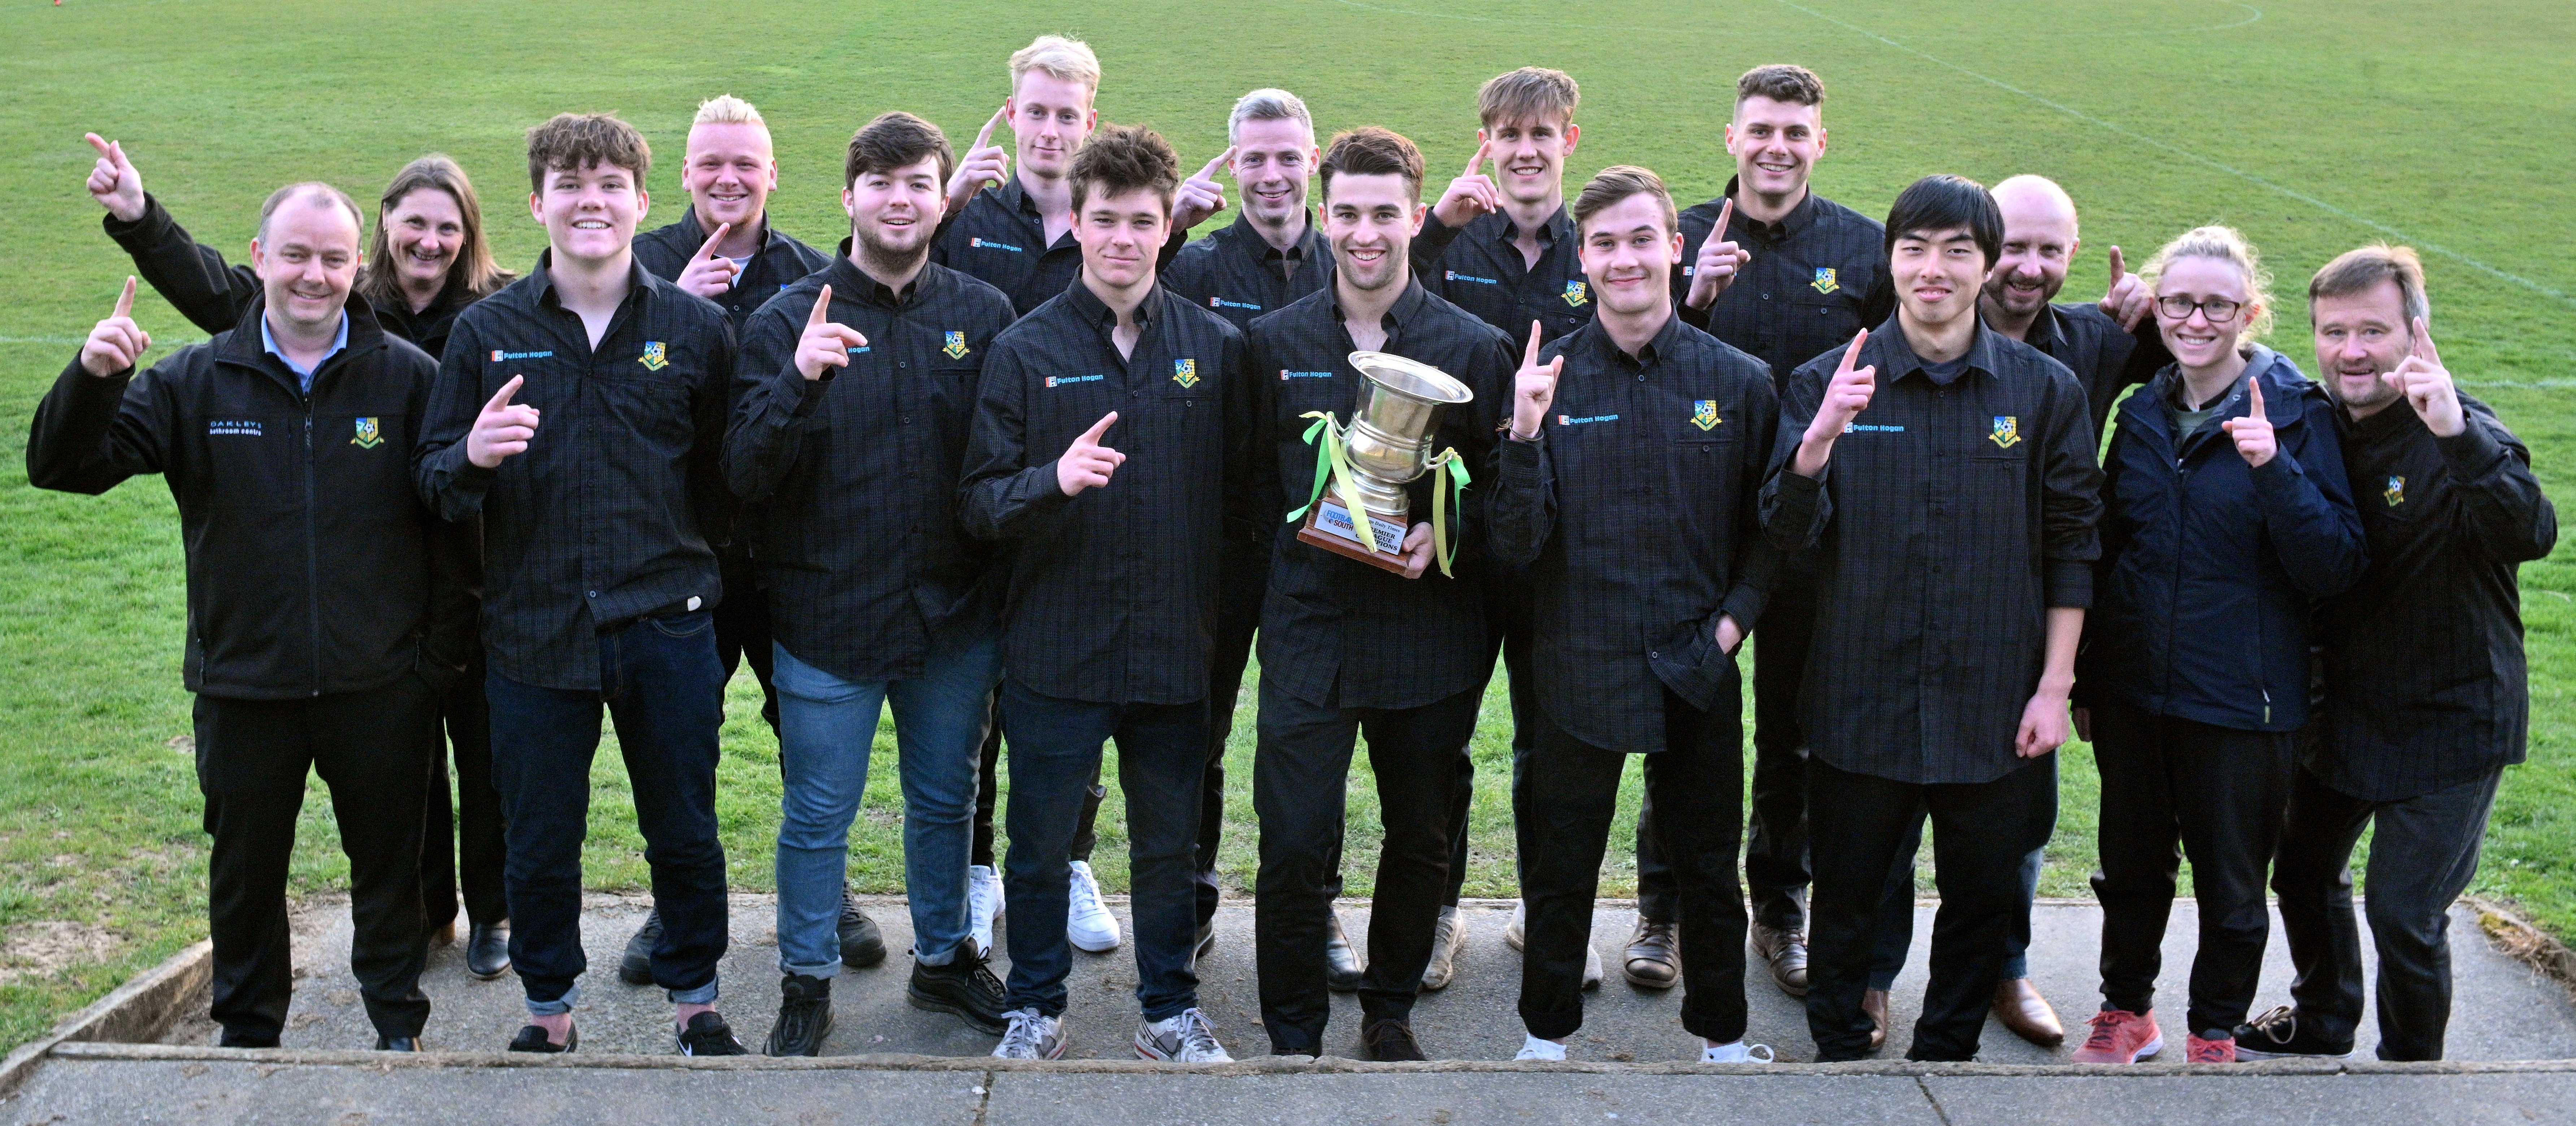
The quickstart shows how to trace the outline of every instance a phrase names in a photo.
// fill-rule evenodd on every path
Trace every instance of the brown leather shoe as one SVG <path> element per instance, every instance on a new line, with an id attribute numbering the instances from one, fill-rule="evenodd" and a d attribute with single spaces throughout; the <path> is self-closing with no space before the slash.
<path id="1" fill-rule="evenodd" d="M 1776 984 L 1786 993 L 1794 997 L 1804 997 L 1808 990 L 1808 957 L 1805 933 L 1776 929 L 1755 922 L 1750 928 L 1750 940 L 1754 953 L 1765 961 Z"/>
<path id="2" fill-rule="evenodd" d="M 1890 991 L 1871 989 L 1865 991 L 1861 1008 L 1871 1018 L 1873 1026 L 1870 1037 L 1870 1051 L 1879 1051 L 1885 1044 L 1889 1022 Z"/>
<path id="3" fill-rule="evenodd" d="M 1678 982 L 1680 972 L 1676 923 L 1653 921 L 1640 917 L 1625 954 L 1624 975 L 1629 983 L 1642 988 L 1669 989 Z"/>
<path id="4" fill-rule="evenodd" d="M 2009 1030 L 2024 1040 L 2043 1047 L 2053 1047 L 2061 1043 L 2066 1035 L 2060 1019 L 2029 977 L 1999 981 L 1992 1005 L 1994 1016 Z"/>

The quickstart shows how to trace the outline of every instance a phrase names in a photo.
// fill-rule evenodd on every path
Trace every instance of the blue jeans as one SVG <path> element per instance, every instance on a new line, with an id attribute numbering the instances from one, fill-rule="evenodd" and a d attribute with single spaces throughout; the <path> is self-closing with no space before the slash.
<path id="1" fill-rule="evenodd" d="M 1890 990 L 1906 962 L 1914 927 L 1915 903 L 1914 867 L 1927 814 L 1918 808 L 1911 833 L 1903 841 L 1888 876 L 1888 883 L 1881 906 L 1871 958 L 1869 989 Z M 2031 834 L 2030 850 L 2022 859 L 2019 876 L 2022 891 L 2020 912 L 2009 921 L 2004 960 L 1998 980 L 2010 981 L 2029 977 L 2027 950 L 2031 936 L 2031 911 L 2044 858 L 2045 846 L 2055 827 L 2055 809 L 2051 806 L 2044 822 L 2035 818 L 2025 829 Z M 2050 759 L 2050 768 L 2053 773 L 2056 760 Z"/>
<path id="2" fill-rule="evenodd" d="M 1130 839 L 1132 936 L 1138 972 L 1136 995 L 1146 1020 L 1167 1019 L 1197 1005 L 1193 951 L 1196 926 L 1196 853 L 1201 786 L 1207 759 L 1208 701 L 1174 705 L 1098 703 L 1045 696 L 1006 678 L 999 694 L 1011 783 L 1007 811 L 1006 895 L 1011 909 L 1007 938 L 1012 961 L 1005 1006 L 1057 1016 L 1065 1009 L 1071 956 L 1066 933 L 1070 844 L 1105 742 L 1115 737 Z"/>
<path id="3" fill-rule="evenodd" d="M 728 946 L 726 868 L 713 800 L 723 684 L 708 611 L 643 619 L 599 634 L 601 691 L 567 690 L 532 686 L 490 671 L 485 684 L 491 711 L 494 780 L 505 806 L 507 856 L 504 877 L 511 927 L 510 953 L 532 1014 L 568 1013 L 578 997 L 577 979 L 587 968 L 579 931 L 582 900 L 581 848 L 586 834 L 591 766 L 599 741 L 603 705 L 615 723 L 664 930 L 650 957 L 654 979 L 678 1003 L 713 1003 L 718 993 L 717 964 Z"/>
<path id="4" fill-rule="evenodd" d="M 999 678 L 998 632 L 988 620 L 936 637 L 918 678 L 855 684 L 806 663 L 776 644 L 774 681 L 780 702 L 781 762 L 785 782 L 776 856 L 778 956 L 782 973 L 832 978 L 841 968 L 837 923 L 842 904 L 850 826 L 862 801 L 880 712 L 890 702 L 894 716 L 904 808 L 905 872 L 918 961 L 945 965 L 967 933 L 966 874 L 977 777 L 977 754 L 988 730 L 990 695 Z"/>

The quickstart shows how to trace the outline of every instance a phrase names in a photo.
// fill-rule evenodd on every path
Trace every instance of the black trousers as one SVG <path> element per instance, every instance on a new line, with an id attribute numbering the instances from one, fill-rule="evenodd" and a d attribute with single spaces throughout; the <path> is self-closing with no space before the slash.
<path id="1" fill-rule="evenodd" d="M 1942 903 L 1935 917 L 1927 986 L 1908 1059 L 1962 1062 L 1974 1058 L 2000 969 L 2013 917 L 2020 912 L 2020 865 L 2029 848 L 2029 824 L 2053 819 L 2056 796 L 2054 763 L 2043 756 L 1994 781 L 1969 784 L 1914 784 L 1840 770 L 1812 754 L 1808 763 L 1814 875 L 1810 919 L 1810 985 L 1805 1008 L 1820 1063 L 1866 1058 L 1872 1023 L 1860 1006 L 1868 983 L 1881 901 L 1893 859 L 1916 827 L 1917 810 L 1927 811 L 1934 829 L 1936 880 Z"/>
<path id="2" fill-rule="evenodd" d="M 2447 909 L 2473 878 L 2501 772 L 2429 794 L 2390 802 L 2370 802 L 2336 791 L 2304 768 L 2294 772 L 2283 839 L 2272 878 L 2296 975 L 2291 991 L 2303 1028 L 2312 1028 L 2329 1043 L 2351 1044 L 2363 1006 L 2361 960 L 2351 894 L 2350 855 L 2365 825 L 2375 825 L 2368 870 L 2367 910 L 2378 961 L 2376 992 L 2381 1060 L 2442 1060 L 2451 996 Z"/>
<path id="3" fill-rule="evenodd" d="M 1665 813 L 1656 823 L 1664 853 L 1673 863 L 1681 945 L 1692 954 L 1683 961 L 1682 1024 L 1692 1033 L 1721 1044 L 1739 1040 L 1747 1024 L 1744 988 L 1747 917 L 1734 866 L 1742 830 L 1742 740 L 1738 682 L 1732 676 L 1716 708 L 1704 712 L 1664 691 L 1665 749 L 1644 756 L 1644 784 Z M 1522 768 L 1517 829 L 1526 929 L 1519 1012 L 1530 1035 L 1550 1039 L 1570 1036 L 1583 1025 L 1582 983 L 1600 869 L 1628 756 L 1590 746 L 1540 716 L 1543 727 Z"/>
<path id="4" fill-rule="evenodd" d="M 977 794 L 972 822 L 970 863 L 998 870 L 994 851 L 996 814 L 1003 740 L 998 689 L 996 689 L 988 733 L 979 753 Z M 1096 843 L 1095 822 L 1106 792 L 1096 769 L 1079 810 L 1076 831 L 1070 847 L 1069 860 L 1088 862 Z"/>
<path id="5" fill-rule="evenodd" d="M 1268 583 L 1270 556 L 1247 548 L 1227 563 L 1220 588 L 1215 645 L 1211 660 L 1207 765 L 1202 784 L 1195 871 L 1197 922 L 1204 926 L 1212 920 L 1223 892 L 1216 869 L 1225 821 L 1225 757 L 1244 674 L 1250 659 Z"/>
<path id="6" fill-rule="evenodd" d="M 204 828 L 213 839 L 209 871 L 210 928 L 213 940 L 212 1013 L 226 1046 L 275 1046 L 288 1012 L 294 979 L 286 895 L 289 865 L 309 768 L 327 785 L 351 876 L 352 966 L 370 1020 L 382 1036 L 417 1037 L 431 1009 L 418 984 L 426 954 L 419 881 L 420 817 L 398 814 L 420 809 L 438 729 L 436 693 L 425 681 L 408 674 L 382 688 L 288 701 L 248 701 L 199 695 L 193 709 L 198 782 L 205 801 Z"/>
<path id="7" fill-rule="evenodd" d="M 2257 987 L 2270 925 L 2264 883 L 2281 833 L 2294 759 L 2295 733 L 2242 731 L 2151 713 L 2115 698 L 2093 706 L 2094 751 L 2101 781 L 2098 860 L 2092 884 L 2104 913 L 2100 968 L 2104 1000 L 2113 1007 L 2142 1014 L 2151 1009 L 2180 858 L 2190 857 L 2199 912 L 2198 944 L 2190 979 L 2189 1030 L 2228 1034 L 2247 1017 Z"/>
<path id="8" fill-rule="evenodd" d="M 479 643 L 465 673 L 439 696 L 438 717 L 445 730 L 445 741 L 432 743 L 426 773 L 425 818 L 420 866 L 426 928 L 432 932 L 452 922 L 457 913 L 460 888 L 466 917 L 474 925 L 495 925 L 507 917 L 503 870 L 506 860 L 505 827 L 501 798 L 492 778 L 490 711 L 484 690 L 485 666 Z M 453 746 L 454 795 L 451 801 L 447 748 Z"/>
<path id="9" fill-rule="evenodd" d="M 1253 797 L 1260 824 L 1260 866 L 1256 886 L 1256 944 L 1263 1023 L 1275 1054 L 1319 1054 L 1331 1007 L 1325 974 L 1326 925 L 1337 888 L 1347 785 L 1355 742 L 1364 733 L 1380 801 L 1383 835 L 1367 938 L 1369 957 L 1359 996 L 1366 1020 L 1409 1017 L 1432 946 L 1451 857 L 1449 836 L 1457 749 L 1474 731 L 1481 694 L 1470 689 L 1421 707 L 1394 710 L 1345 708 L 1307 701 L 1265 682 L 1260 694 Z"/>
<path id="10" fill-rule="evenodd" d="M 1755 720 L 1751 810 L 1743 870 L 1755 920 L 1766 927 L 1794 932 L 1805 929 L 1808 916 L 1803 898 L 1811 878 L 1808 749 L 1797 714 L 1816 610 L 1815 576 L 1810 555 L 1795 557 L 1783 567 L 1753 637 Z M 1650 860 L 1642 847 L 1646 817 L 1641 816 L 1640 885 L 1641 915 L 1662 919 L 1649 906 L 1658 894 L 1650 891 Z"/>
<path id="11" fill-rule="evenodd" d="M 1506 674 L 1512 724 L 1514 814 L 1517 823 L 1522 770 L 1541 727 L 1548 726 L 1536 697 L 1531 665 L 1534 630 L 1526 570 L 1505 568 L 1487 559 L 1484 595 L 1488 634 L 1484 667 L 1488 673 L 1477 689 L 1480 700 L 1498 657 Z M 1467 874 L 1475 767 L 1468 741 L 1461 741 L 1453 768 L 1457 776 L 1451 815 L 1452 867 L 1442 906 L 1456 905 Z"/>
<path id="12" fill-rule="evenodd" d="M 719 660 L 728 683 L 742 662 L 749 662 L 764 697 L 762 717 L 776 735 L 779 724 L 779 703 L 773 683 L 774 652 L 771 610 L 766 593 L 758 587 L 756 569 L 746 546 L 739 541 L 719 548 L 720 573 L 724 596 L 712 613 Z"/>

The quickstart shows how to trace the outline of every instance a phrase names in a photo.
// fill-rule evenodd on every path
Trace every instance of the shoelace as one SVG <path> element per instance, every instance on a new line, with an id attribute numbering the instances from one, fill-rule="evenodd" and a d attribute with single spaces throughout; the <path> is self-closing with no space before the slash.
<path id="1" fill-rule="evenodd" d="M 1077 913 L 1104 909 L 1100 902 L 1096 882 L 1077 871 L 1070 881 L 1070 909 Z"/>
<path id="2" fill-rule="evenodd" d="M 968 987 L 980 996 L 997 999 L 1004 995 L 1004 986 L 997 976 L 990 971 L 988 959 L 979 957 L 973 960 L 967 972 L 966 979 Z"/>
<path id="3" fill-rule="evenodd" d="M 1016 1010 L 1007 1014 L 1009 1023 L 997 1054 L 1007 1058 L 1032 1057 L 1039 1056 L 1046 1036 L 1045 1018 L 1030 1010 Z"/>
<path id="4" fill-rule="evenodd" d="M 2295 1009 L 2285 1005 L 2269 1011 L 2252 1021 L 2250 1025 L 2274 1045 L 2284 1045 L 2294 1039 L 2297 1033 Z"/>
<path id="5" fill-rule="evenodd" d="M 1223 1050 L 1210 1026 L 1199 1009 L 1193 1008 L 1184 1011 L 1175 1030 L 1184 1056 L 1205 1058 L 1219 1053 Z"/>
<path id="6" fill-rule="evenodd" d="M 2118 1026 L 2107 1013 L 2097 1013 L 2091 1020 L 2092 1030 L 2085 1045 L 2087 1049 L 2109 1050 L 2115 1045 Z"/>

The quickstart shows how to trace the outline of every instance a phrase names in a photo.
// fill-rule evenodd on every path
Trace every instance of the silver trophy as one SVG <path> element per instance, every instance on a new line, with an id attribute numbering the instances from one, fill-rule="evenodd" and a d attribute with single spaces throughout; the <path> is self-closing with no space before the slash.
<path id="1" fill-rule="evenodd" d="M 1429 365 L 1383 352 L 1355 351 L 1348 360 L 1364 379 L 1350 421 L 1335 430 L 1348 465 L 1351 498 L 1342 497 L 1338 475 L 1313 506 L 1298 536 L 1300 540 L 1395 572 L 1405 570 L 1400 546 L 1411 524 L 1409 502 L 1403 487 L 1432 469 L 1436 461 L 1432 444 L 1445 408 L 1471 402 L 1473 393 L 1455 378 Z M 1349 499 L 1369 521 L 1375 551 L 1361 541 Z"/>

